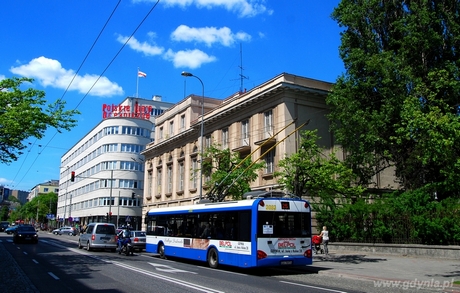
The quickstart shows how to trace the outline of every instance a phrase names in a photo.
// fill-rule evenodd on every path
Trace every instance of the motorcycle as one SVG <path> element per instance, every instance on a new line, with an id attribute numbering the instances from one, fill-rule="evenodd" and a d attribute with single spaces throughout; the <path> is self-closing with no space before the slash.
<path id="1" fill-rule="evenodd" d="M 118 253 L 120 254 L 124 253 L 126 256 L 131 255 L 133 255 L 134 250 L 132 246 L 130 237 L 125 237 L 127 238 L 120 238 L 118 241 L 118 248 L 119 246 Z"/>

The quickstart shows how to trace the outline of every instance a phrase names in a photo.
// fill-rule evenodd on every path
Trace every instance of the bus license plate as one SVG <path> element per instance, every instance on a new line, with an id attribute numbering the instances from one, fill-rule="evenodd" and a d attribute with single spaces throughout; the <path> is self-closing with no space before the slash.
<path id="1" fill-rule="evenodd" d="M 286 261 L 282 261 L 281 260 L 280 265 L 292 265 L 293 261 L 292 263 L 292 260 L 287 261 L 286 259 Z"/>

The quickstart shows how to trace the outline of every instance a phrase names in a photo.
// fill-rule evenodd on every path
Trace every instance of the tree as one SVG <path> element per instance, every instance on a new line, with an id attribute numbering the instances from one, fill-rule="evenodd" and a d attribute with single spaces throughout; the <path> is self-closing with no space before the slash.
<path id="1" fill-rule="evenodd" d="M 77 120 L 72 117 L 80 112 L 76 110 L 64 111 L 65 102 L 60 99 L 45 107 L 45 92 L 31 88 L 24 90 L 20 89 L 22 83 L 27 82 L 32 83 L 34 79 L 26 78 L 12 78 L 0 80 L 0 163 L 10 163 L 17 160 L 27 146 L 23 141 L 31 136 L 40 139 L 44 136 L 45 131 L 50 127 L 55 127 L 59 133 L 62 129 L 69 130 L 76 125 Z"/>
<path id="2" fill-rule="evenodd" d="M 424 186 L 438 192 L 439 197 L 457 195 L 460 186 L 460 134 L 459 130 L 460 80 L 459 60 L 460 48 L 460 4 L 453 0 L 428 1 L 342 0 L 331 16 L 344 28 L 340 52 L 346 71 L 337 81 L 327 101 L 331 108 L 330 118 L 336 139 L 348 153 L 346 161 L 359 177 L 361 184 L 367 185 L 375 174 L 391 166 L 395 166 L 396 174 L 404 190 L 414 190 Z"/>
<path id="3" fill-rule="evenodd" d="M 254 181 L 258 176 L 257 171 L 265 166 L 265 162 L 252 162 L 251 158 L 241 158 L 239 153 L 235 152 L 232 153 L 229 149 L 221 149 L 219 145 L 212 145 L 204 151 L 203 173 L 209 180 L 205 182 L 205 187 L 210 188 L 206 195 L 208 199 L 214 202 L 218 202 L 222 201 L 228 196 L 235 200 L 242 199 L 243 193 L 250 191 L 250 182 Z"/>
<path id="4" fill-rule="evenodd" d="M 338 159 L 335 153 L 325 154 L 327 150 L 317 144 L 320 138 L 317 134 L 317 130 L 305 130 L 300 135 L 300 143 L 298 151 L 283 159 L 279 163 L 280 171 L 275 172 L 275 176 L 279 178 L 278 183 L 299 197 L 306 195 L 315 196 L 322 198 L 333 198 L 338 196 L 346 198 L 357 197 L 363 192 L 363 188 L 353 184 L 356 179 L 351 169 Z"/>

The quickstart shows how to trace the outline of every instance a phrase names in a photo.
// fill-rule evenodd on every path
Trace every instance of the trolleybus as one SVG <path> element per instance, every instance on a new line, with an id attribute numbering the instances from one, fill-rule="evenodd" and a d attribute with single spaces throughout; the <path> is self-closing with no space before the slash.
<path id="1" fill-rule="evenodd" d="M 311 209 L 308 201 L 291 197 L 270 197 L 263 195 L 256 198 L 235 201 L 231 201 L 159 208 L 154 208 L 148 212 L 147 219 L 146 251 L 152 253 L 158 253 L 161 258 L 165 258 L 169 256 L 206 262 L 212 268 L 216 268 L 220 265 L 226 265 L 246 268 L 282 266 L 300 266 L 312 264 L 311 230 Z"/>

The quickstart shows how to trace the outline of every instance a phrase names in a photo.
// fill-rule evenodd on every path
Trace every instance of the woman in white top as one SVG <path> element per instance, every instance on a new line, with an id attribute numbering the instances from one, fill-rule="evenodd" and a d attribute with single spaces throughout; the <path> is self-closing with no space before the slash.
<path id="1" fill-rule="evenodd" d="M 323 244 L 324 248 L 324 251 L 327 256 L 328 252 L 328 246 L 329 238 L 328 231 L 326 226 L 323 226 L 323 230 L 321 232 L 319 236 L 322 237 Z"/>

